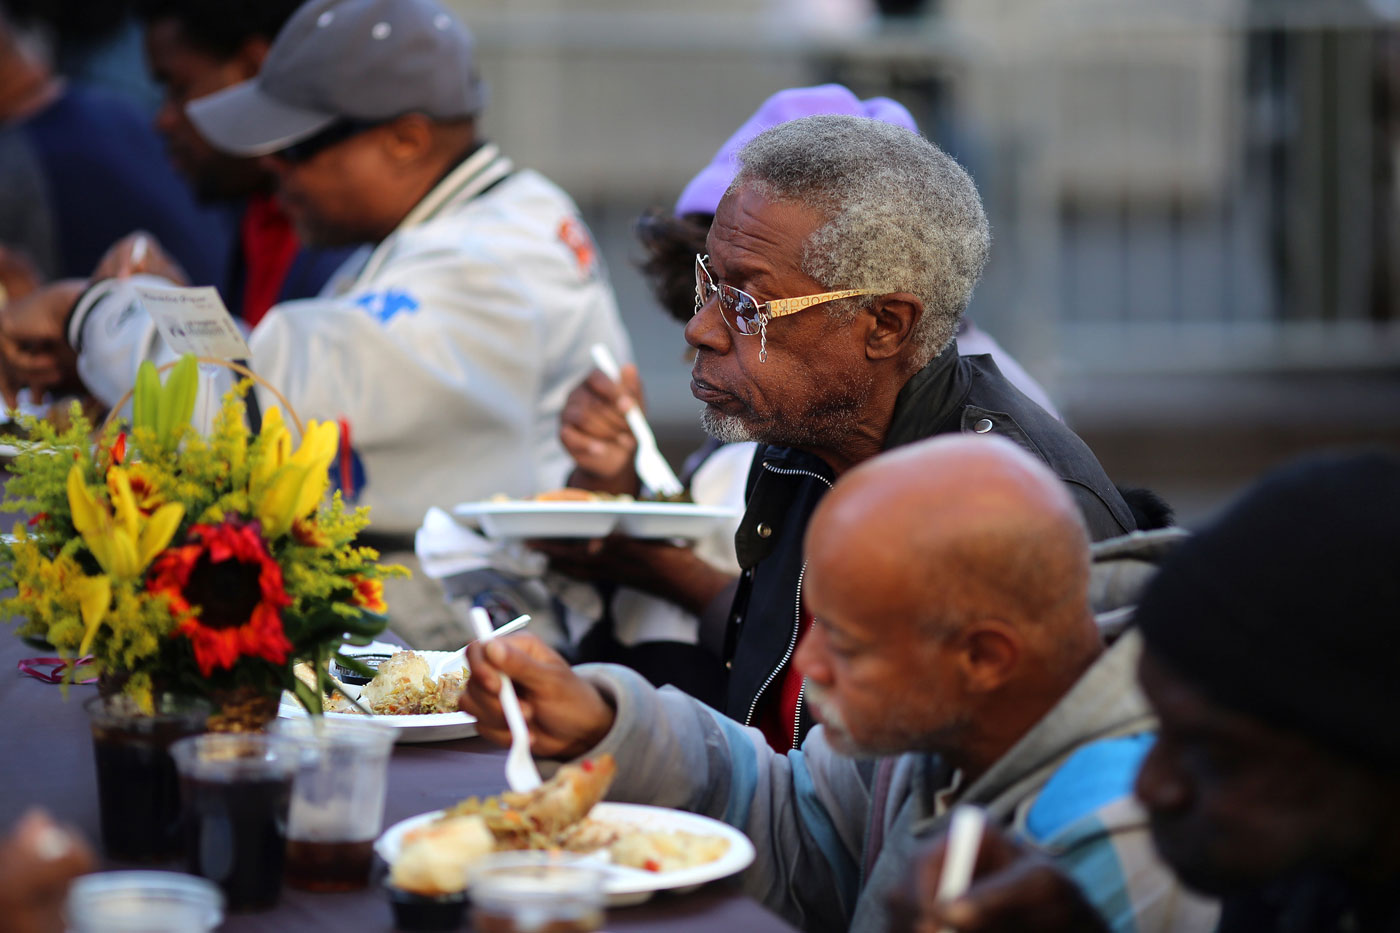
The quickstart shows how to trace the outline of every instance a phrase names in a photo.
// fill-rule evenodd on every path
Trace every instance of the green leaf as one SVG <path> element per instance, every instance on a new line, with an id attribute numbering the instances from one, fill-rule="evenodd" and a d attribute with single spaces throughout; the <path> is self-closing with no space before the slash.
<path id="1" fill-rule="evenodd" d="M 293 691 L 295 696 L 309 715 L 316 716 L 323 715 L 324 711 L 323 703 L 321 694 L 313 690 L 299 678 L 294 678 Z"/>
<path id="2" fill-rule="evenodd" d="M 377 673 L 376 669 L 365 664 L 352 656 L 348 656 L 336 651 L 334 657 L 337 664 L 343 669 L 362 676 L 371 678 Z"/>
<path id="3" fill-rule="evenodd" d="M 194 355 L 186 354 L 180 358 L 168 376 L 163 390 L 158 419 L 157 431 L 161 444 L 169 447 L 178 428 L 189 423 L 193 413 L 198 391 L 198 364 Z"/>
<path id="4" fill-rule="evenodd" d="M 159 375 L 154 364 L 148 360 L 143 362 L 138 370 L 133 397 L 133 409 L 132 424 L 133 428 L 143 427 L 156 430 L 161 394 L 161 385 Z"/>
<path id="5" fill-rule="evenodd" d="M 387 628 L 388 619 L 386 615 L 363 611 L 358 619 L 339 617 L 340 623 L 347 634 L 362 636 L 372 636 L 380 634 Z"/>

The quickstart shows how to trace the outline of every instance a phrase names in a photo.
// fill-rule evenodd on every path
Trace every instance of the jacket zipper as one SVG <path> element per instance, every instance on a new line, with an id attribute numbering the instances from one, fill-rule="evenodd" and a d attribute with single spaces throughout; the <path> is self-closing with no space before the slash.
<path id="1" fill-rule="evenodd" d="M 828 488 L 832 488 L 832 481 L 827 479 L 819 474 L 804 470 L 788 468 L 778 467 L 765 462 L 763 465 L 765 469 L 783 475 L 800 475 L 814 478 L 824 483 Z"/>
<path id="2" fill-rule="evenodd" d="M 762 696 L 793 656 L 800 632 L 801 592 L 802 580 L 805 575 L 806 562 L 804 561 L 799 576 L 797 588 L 797 620 L 794 626 L 787 649 L 777 665 L 769 674 L 754 697 L 745 719 L 744 725 L 752 725 L 757 705 Z M 799 697 L 799 712 L 800 708 L 800 695 Z"/>
<path id="3" fill-rule="evenodd" d="M 757 706 L 763 695 L 790 660 L 795 651 L 801 628 L 801 596 L 803 579 L 805 575 L 806 563 L 804 559 L 796 587 L 795 612 L 792 634 L 786 650 L 778 665 L 772 670 L 756 693 L 744 720 L 744 726 L 752 725 Z M 825 484 L 828 488 L 832 488 L 832 481 L 818 474 L 805 470 L 777 467 L 765 462 L 764 469 L 783 475 L 800 475 L 816 479 Z M 794 721 L 793 748 L 798 747 L 797 737 L 800 732 L 800 724 L 805 688 L 805 682 L 799 693 Z"/>
<path id="4" fill-rule="evenodd" d="M 801 723 L 805 696 L 805 677 L 803 678 L 798 697 L 794 721 L 792 744 L 794 750 L 800 748 Z"/>
<path id="5" fill-rule="evenodd" d="M 805 694 L 805 676 L 799 686 L 799 692 L 796 702 L 792 738 L 791 747 L 796 750 L 800 745 L 801 725 Z M 796 608 L 797 630 L 800 634 L 801 623 L 802 587 L 805 576 L 806 561 L 804 561 L 797 585 Z M 795 652 L 796 639 L 794 640 L 793 651 Z"/>

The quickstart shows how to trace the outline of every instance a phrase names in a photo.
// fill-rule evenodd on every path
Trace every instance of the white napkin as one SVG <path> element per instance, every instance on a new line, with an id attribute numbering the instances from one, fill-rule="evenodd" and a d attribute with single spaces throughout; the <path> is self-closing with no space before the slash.
<path id="1" fill-rule="evenodd" d="M 548 558 L 515 542 L 495 542 L 460 524 L 446 511 L 433 506 L 425 515 L 423 523 L 415 534 L 415 550 L 424 574 L 434 579 L 440 579 L 462 573 L 489 567 L 522 577 L 537 577 L 544 574 Z"/>
<path id="2" fill-rule="evenodd" d="M 442 579 L 487 568 L 527 580 L 539 580 L 566 609 L 565 618 L 559 621 L 571 642 L 579 639 L 602 614 L 603 604 L 593 585 L 548 572 L 548 559 L 544 554 L 531 550 L 518 541 L 495 541 L 464 525 L 444 510 L 433 506 L 425 515 L 423 523 L 415 534 L 415 549 L 423 574 L 434 579 Z M 536 622 L 545 622 L 537 613 Z M 539 634 L 540 625 L 531 628 Z"/>

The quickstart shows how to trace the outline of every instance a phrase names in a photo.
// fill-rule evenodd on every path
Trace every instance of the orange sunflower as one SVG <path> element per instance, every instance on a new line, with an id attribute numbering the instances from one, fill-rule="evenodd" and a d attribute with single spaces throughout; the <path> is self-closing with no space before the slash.
<path id="1" fill-rule="evenodd" d="M 175 633 L 190 639 L 200 672 L 207 677 L 217 668 L 231 669 L 241 657 L 258 657 L 274 664 L 283 664 L 293 649 L 282 624 L 281 609 L 293 601 L 285 591 L 281 569 L 266 548 L 258 524 L 229 519 L 217 525 L 197 524 L 190 529 L 186 545 L 168 548 L 155 560 L 147 586 L 151 593 L 168 595 L 171 613 L 180 620 Z"/>

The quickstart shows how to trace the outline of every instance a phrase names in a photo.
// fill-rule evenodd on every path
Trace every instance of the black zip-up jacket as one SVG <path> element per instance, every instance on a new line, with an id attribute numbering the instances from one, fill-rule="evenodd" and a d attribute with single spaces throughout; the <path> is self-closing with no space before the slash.
<path id="1" fill-rule="evenodd" d="M 742 573 L 727 624 L 723 651 L 729 671 L 726 715 L 751 726 L 790 662 L 799 634 L 802 579 L 805 568 L 801 545 L 810 516 L 835 479 L 832 470 L 816 456 L 787 448 L 760 446 L 748 474 L 747 510 L 735 538 Z M 1009 438 L 1039 458 L 1067 484 L 1083 513 L 1094 541 L 1128 533 L 1136 527 L 1131 512 L 1089 448 L 1070 429 L 1026 397 L 1003 376 L 989 356 L 959 357 L 955 343 L 910 379 L 898 396 L 885 450 L 938 434 L 961 432 L 996 434 Z M 799 695 L 794 749 L 812 725 Z"/>

